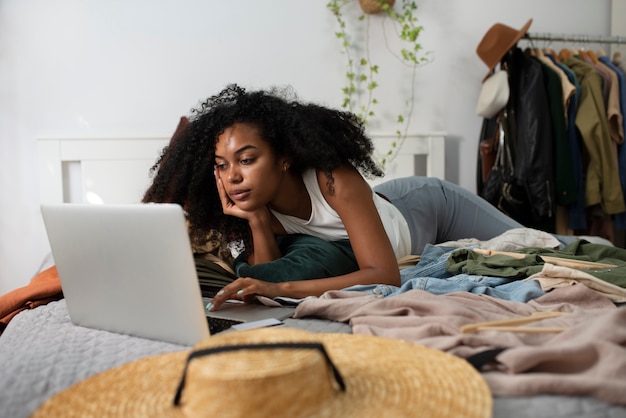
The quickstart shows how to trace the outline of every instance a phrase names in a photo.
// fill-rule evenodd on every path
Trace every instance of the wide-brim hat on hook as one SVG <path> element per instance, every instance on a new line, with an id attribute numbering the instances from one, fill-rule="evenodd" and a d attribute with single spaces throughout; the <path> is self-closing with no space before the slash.
<path id="1" fill-rule="evenodd" d="M 286 328 L 266 328 L 225 333 L 205 339 L 191 350 L 148 357 L 92 376 L 50 398 L 35 412 L 34 417 L 215 417 L 374 417 L 382 416 L 405 417 L 488 417 L 492 415 L 492 396 L 482 376 L 465 360 L 447 353 L 405 341 L 373 336 L 334 333 L 324 334 Z"/>
<path id="2" fill-rule="evenodd" d="M 507 71 L 499 70 L 490 75 L 483 81 L 476 106 L 476 114 L 484 118 L 491 118 L 497 115 L 499 111 L 503 109 L 508 103 L 510 95 L 510 89 L 508 81 L 508 75 Z"/>
<path id="3" fill-rule="evenodd" d="M 506 54 L 527 32 L 532 22 L 531 17 L 522 28 L 518 30 L 506 25 L 499 23 L 494 24 L 486 33 L 478 45 L 476 50 L 478 57 L 489 67 L 489 74 Z"/>

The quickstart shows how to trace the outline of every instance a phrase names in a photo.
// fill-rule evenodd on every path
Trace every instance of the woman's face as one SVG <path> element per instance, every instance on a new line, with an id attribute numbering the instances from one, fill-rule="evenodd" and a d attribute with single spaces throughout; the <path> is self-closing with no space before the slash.
<path id="1" fill-rule="evenodd" d="M 258 129 L 253 125 L 242 123 L 238 123 L 229 127 L 219 136 L 216 144 L 215 161 L 217 174 L 221 180 L 226 192 L 234 204 L 242 210 L 254 210 L 266 205 L 276 198 L 285 174 L 286 161 L 277 158 L 272 151 L 268 142 L 261 137 Z"/>

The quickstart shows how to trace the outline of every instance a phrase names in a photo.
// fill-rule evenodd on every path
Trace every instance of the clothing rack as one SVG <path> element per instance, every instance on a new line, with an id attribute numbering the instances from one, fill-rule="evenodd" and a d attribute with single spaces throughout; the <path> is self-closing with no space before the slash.
<path id="1" fill-rule="evenodd" d="M 522 38 L 531 41 L 541 41 L 539 40 L 548 41 L 566 42 L 579 43 L 593 43 L 616 44 L 626 44 L 626 36 L 610 36 L 592 35 L 564 34 L 542 33 L 528 33 Z"/>

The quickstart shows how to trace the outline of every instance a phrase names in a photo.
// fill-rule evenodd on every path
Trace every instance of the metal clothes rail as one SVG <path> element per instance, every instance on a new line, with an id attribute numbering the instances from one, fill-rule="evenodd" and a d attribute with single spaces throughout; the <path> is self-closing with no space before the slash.
<path id="1" fill-rule="evenodd" d="M 528 33 L 522 38 L 531 41 L 551 41 L 560 42 L 583 43 L 593 43 L 616 44 L 626 44 L 626 36 L 606 36 L 594 35 L 572 34 L 539 33 Z"/>

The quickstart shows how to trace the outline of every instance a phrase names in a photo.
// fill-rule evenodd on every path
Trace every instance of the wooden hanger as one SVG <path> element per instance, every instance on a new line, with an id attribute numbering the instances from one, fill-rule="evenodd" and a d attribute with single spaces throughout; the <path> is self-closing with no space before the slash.
<path id="1" fill-rule="evenodd" d="M 583 61 L 587 62 L 588 63 L 590 62 L 590 58 L 588 58 L 588 57 L 585 50 L 581 48 L 581 49 L 576 50 L 575 53 L 579 55 Z"/>
<path id="2" fill-rule="evenodd" d="M 559 60 L 562 61 L 572 57 L 572 51 L 566 48 L 564 48 L 559 51 L 558 56 Z"/>
<path id="3" fill-rule="evenodd" d="M 593 64 L 598 64 L 599 61 L 598 58 L 593 50 L 589 49 L 584 51 L 586 52 L 586 56 L 590 59 Z"/>

